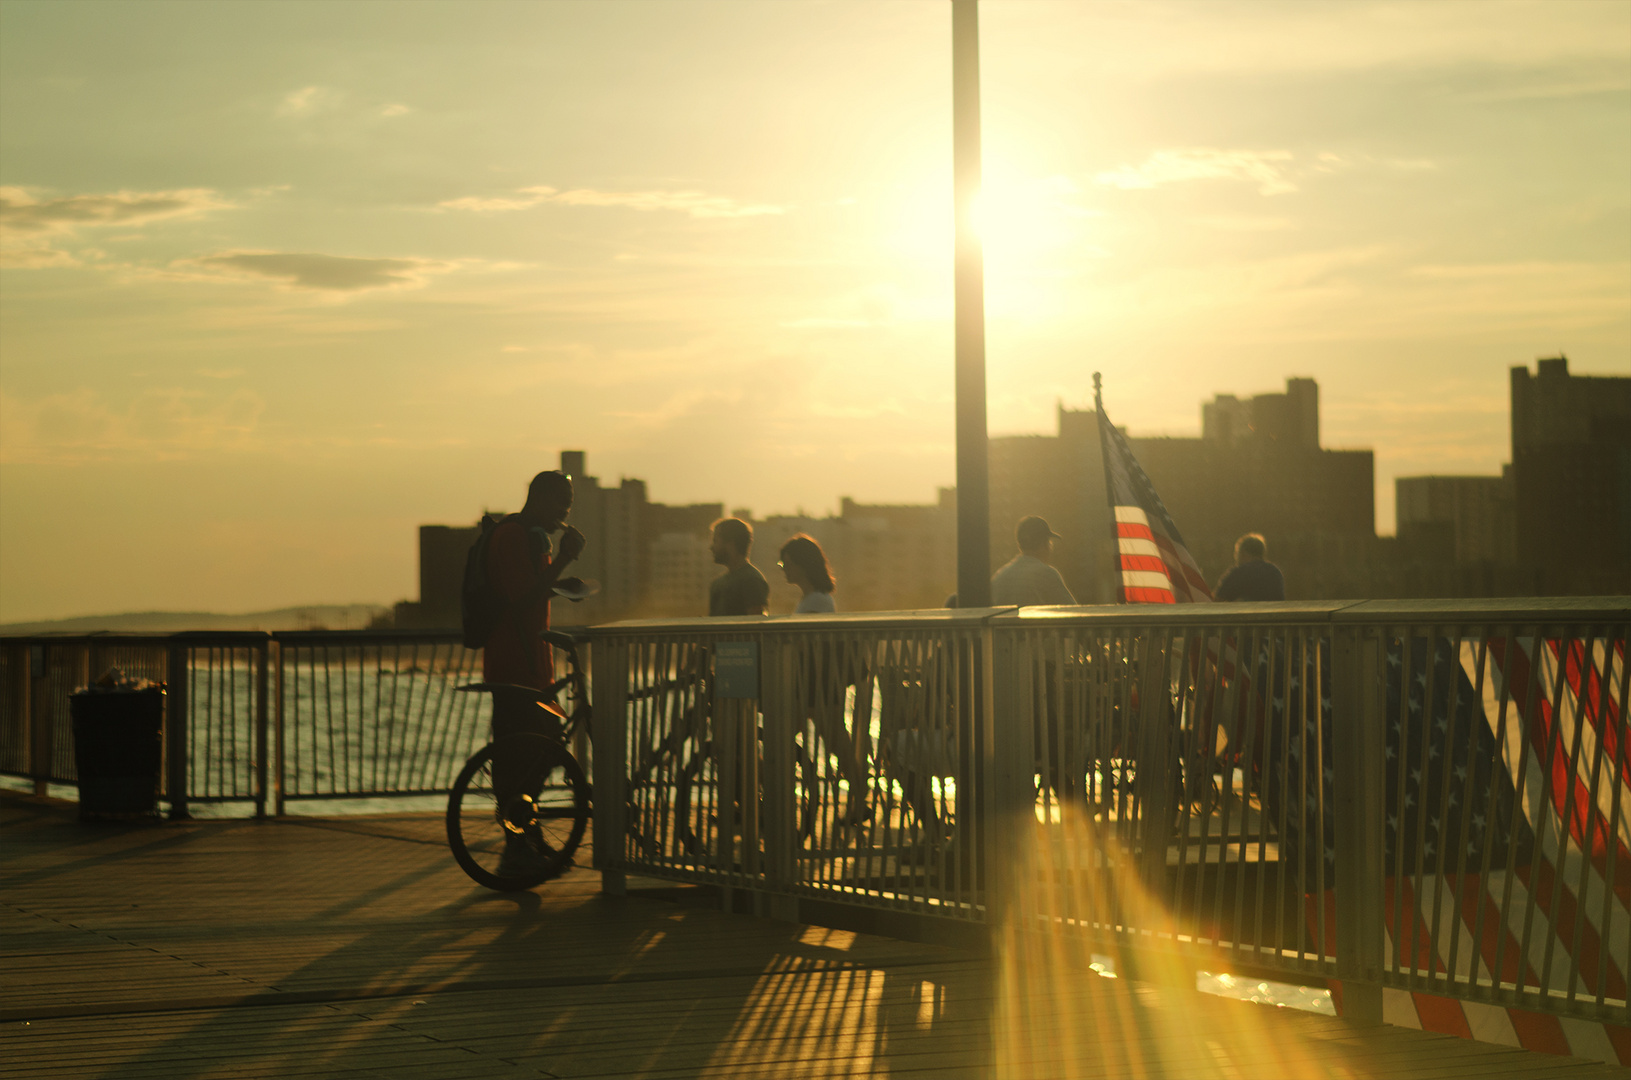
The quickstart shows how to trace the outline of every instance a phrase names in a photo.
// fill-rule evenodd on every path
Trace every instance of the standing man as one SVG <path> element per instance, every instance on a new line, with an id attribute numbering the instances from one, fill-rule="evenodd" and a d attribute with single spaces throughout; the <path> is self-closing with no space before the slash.
<path id="1" fill-rule="evenodd" d="M 753 536 L 751 526 L 740 518 L 726 517 L 713 524 L 711 548 L 714 562 L 727 568 L 725 573 L 711 583 L 709 591 L 709 616 L 766 615 L 770 586 L 760 571 L 749 560 Z"/>
<path id="2" fill-rule="evenodd" d="M 992 603 L 999 606 L 1056 605 L 1073 605 L 1077 602 L 1058 572 L 1051 564 L 1053 540 L 1059 537 L 1044 518 L 1032 515 L 1022 519 L 1015 530 L 1019 553 L 993 575 L 991 586 Z"/>
<path id="3" fill-rule="evenodd" d="M 538 473 L 530 483 L 524 509 L 501 520 L 491 533 L 487 557 L 488 580 L 503 610 L 484 648 L 483 673 L 484 682 L 521 685 L 544 691 L 553 680 L 553 649 L 538 636 L 549 627 L 551 595 L 565 568 L 579 556 L 585 545 L 585 538 L 575 527 L 567 526 L 561 536 L 559 552 L 552 559 L 549 534 L 561 528 L 572 506 L 573 490 L 570 478 L 556 470 Z"/>
<path id="4" fill-rule="evenodd" d="M 1234 548 L 1236 565 L 1225 573 L 1214 592 L 1216 601 L 1282 601 L 1286 599 L 1285 584 L 1281 570 L 1274 564 L 1266 562 L 1266 543 L 1262 535 L 1253 533 L 1239 537 Z"/>

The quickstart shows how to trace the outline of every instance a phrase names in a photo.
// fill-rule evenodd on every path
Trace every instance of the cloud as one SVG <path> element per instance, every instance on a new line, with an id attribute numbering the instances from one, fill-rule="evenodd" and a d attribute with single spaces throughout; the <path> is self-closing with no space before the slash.
<path id="1" fill-rule="evenodd" d="M 265 401 L 247 388 L 224 393 L 174 387 L 145 390 L 122 406 L 113 406 L 92 389 L 27 399 L 0 394 L 0 464 L 106 461 L 135 454 L 172 460 L 202 452 L 251 447 Z"/>
<path id="2" fill-rule="evenodd" d="M 295 288 L 340 292 L 353 292 L 371 289 L 419 287 L 427 275 L 446 268 L 444 264 L 416 258 L 360 258 L 311 253 L 233 252 L 199 258 L 178 265 L 199 267 L 237 277 L 272 279 Z"/>
<path id="3" fill-rule="evenodd" d="M 189 217 L 233 205 L 208 188 L 149 192 L 122 191 L 110 194 L 87 194 L 44 198 L 18 186 L 0 186 L 0 266 L 15 269 L 74 267 L 103 256 L 101 252 L 82 250 L 75 255 L 54 245 L 84 229 L 106 227 L 140 227 L 153 222 Z"/>
<path id="4" fill-rule="evenodd" d="M 4 235 L 0 240 L 0 267 L 11 269 L 36 269 L 76 267 L 82 265 L 80 260 L 67 252 L 56 250 L 43 240 L 14 238 Z"/>
<path id="5" fill-rule="evenodd" d="M 1114 170 L 1100 173 L 1094 178 L 1098 183 L 1129 190 L 1149 189 L 1166 184 L 1197 180 L 1226 179 L 1243 180 L 1259 184 L 1259 193 L 1266 196 L 1295 192 L 1298 186 L 1286 175 L 1283 163 L 1292 161 L 1292 152 L 1282 150 L 1266 151 L 1200 149 L 1157 150 L 1140 166 L 1124 165 Z"/>
<path id="6" fill-rule="evenodd" d="M 385 106 L 380 110 L 380 116 L 389 118 L 407 115 L 413 111 L 409 106 L 398 103 L 393 103 Z"/>
<path id="7" fill-rule="evenodd" d="M 693 191 L 647 191 L 619 192 L 582 188 L 562 191 L 548 185 L 518 189 L 517 196 L 497 197 L 466 197 L 445 201 L 437 205 L 443 209 L 493 213 L 527 209 L 548 203 L 573 206 L 620 207 L 644 211 L 675 211 L 697 218 L 733 218 L 784 214 L 787 208 L 772 204 L 739 202 L 730 198 Z"/>
<path id="8" fill-rule="evenodd" d="M 328 104 L 333 98 L 332 92 L 320 86 L 308 86 L 288 93 L 281 101 L 276 111 L 279 116 L 300 116 L 312 114 Z"/>
<path id="9" fill-rule="evenodd" d="M 121 192 L 99 195 L 78 195 L 48 199 L 37 198 L 21 187 L 0 187 L 0 229 L 10 232 L 41 234 L 69 233 L 85 227 L 141 225 L 154 221 L 195 215 L 232 206 L 208 188 L 152 192 Z"/>

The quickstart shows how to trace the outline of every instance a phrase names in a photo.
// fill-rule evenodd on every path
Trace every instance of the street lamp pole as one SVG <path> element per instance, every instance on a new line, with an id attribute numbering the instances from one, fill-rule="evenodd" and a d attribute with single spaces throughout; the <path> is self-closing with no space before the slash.
<path id="1" fill-rule="evenodd" d="M 977 0 L 952 0 L 953 58 L 953 133 L 955 224 L 955 356 L 958 601 L 960 607 L 982 607 L 990 604 L 990 572 L 989 469 L 986 405 L 983 251 L 973 214 L 982 180 L 981 159 L 979 58 Z"/>

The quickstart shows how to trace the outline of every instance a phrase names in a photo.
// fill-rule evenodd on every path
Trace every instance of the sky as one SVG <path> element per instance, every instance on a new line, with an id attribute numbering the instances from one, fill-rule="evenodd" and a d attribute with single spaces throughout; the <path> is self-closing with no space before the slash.
<path id="1" fill-rule="evenodd" d="M 846 494 L 864 502 L 929 502 L 953 480 L 950 3 L 880 2 L 38 3 L 2 0 L 0 26 L 0 622 L 151 609 L 236 611 L 414 597 L 417 524 L 470 522 L 485 507 L 517 509 L 529 476 L 579 448 L 602 483 L 639 476 L 655 501 L 825 514 Z M 1281 390 L 1290 375 L 1319 380 L 1325 445 L 1376 451 L 1378 529 L 1392 531 L 1395 475 L 1496 473 L 1509 456 L 1507 369 L 1563 352 L 1575 373 L 1631 375 L 1631 2 L 1454 3 L 983 2 L 981 23 L 990 432 L 1051 434 L 1056 405 L 1090 406 L 1092 371 L 1103 372 L 1107 412 L 1135 435 L 1198 435 L 1201 400 Z"/>

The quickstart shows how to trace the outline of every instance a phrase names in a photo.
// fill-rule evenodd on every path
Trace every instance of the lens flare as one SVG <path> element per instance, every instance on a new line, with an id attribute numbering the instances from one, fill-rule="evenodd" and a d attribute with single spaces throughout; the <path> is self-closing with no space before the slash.
<path id="1" fill-rule="evenodd" d="M 1354 1074 L 1333 1063 L 1288 1023 L 1286 1011 L 1196 993 L 1196 958 L 1182 955 L 1174 921 L 1138 881 L 1138 861 L 1081 814 L 1067 814 L 1057 821 L 1020 824 L 1006 874 L 992 1025 L 997 1078 L 1058 1077 L 1318 1077 Z"/>

